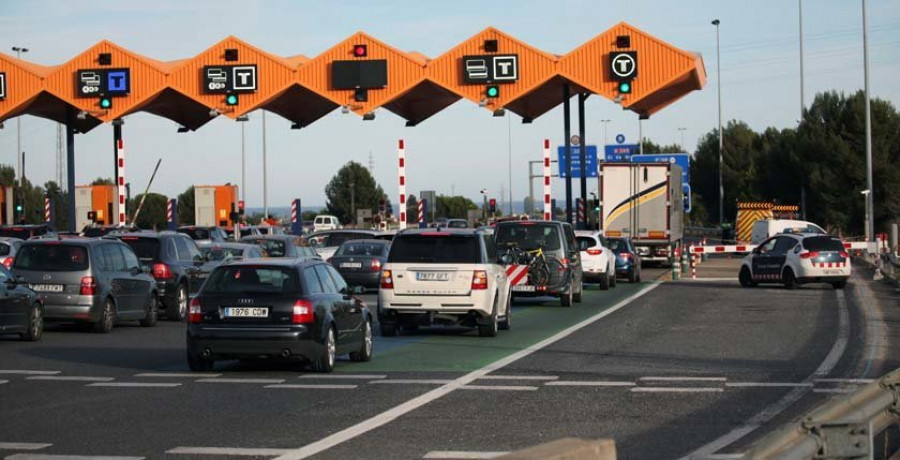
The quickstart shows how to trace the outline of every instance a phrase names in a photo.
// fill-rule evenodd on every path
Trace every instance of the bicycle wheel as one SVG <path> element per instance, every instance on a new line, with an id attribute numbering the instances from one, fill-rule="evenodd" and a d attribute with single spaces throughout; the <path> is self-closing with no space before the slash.
<path id="1" fill-rule="evenodd" d="M 538 286 L 546 286 L 550 281 L 550 272 L 548 268 L 545 263 L 533 263 L 529 268 L 529 279 L 533 285 Z"/>
<path id="2" fill-rule="evenodd" d="M 571 276 L 571 270 L 558 259 L 554 257 L 546 258 L 545 264 L 548 271 L 548 288 L 553 289 L 558 289 L 567 285 Z"/>

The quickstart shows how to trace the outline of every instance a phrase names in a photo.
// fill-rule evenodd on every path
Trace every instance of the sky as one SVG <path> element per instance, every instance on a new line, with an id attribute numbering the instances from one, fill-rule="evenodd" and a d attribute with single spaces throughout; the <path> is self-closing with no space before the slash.
<path id="1" fill-rule="evenodd" d="M 9 53 L 12 46 L 29 47 L 26 59 L 42 65 L 58 65 L 105 38 L 131 50 L 163 61 L 192 57 L 231 34 L 276 55 L 317 55 L 360 29 L 401 50 L 418 51 L 433 58 L 491 25 L 544 51 L 563 55 L 623 20 L 682 49 L 702 53 L 709 78 L 706 88 L 692 93 L 642 123 L 644 137 L 660 144 L 681 143 L 682 134 L 688 152 L 717 125 L 716 32 L 710 21 L 720 19 L 722 112 L 724 120 L 743 120 L 755 129 L 795 127 L 801 110 L 797 1 L 790 0 L 644 0 L 622 1 L 594 0 L 437 1 L 427 0 L 334 1 L 78 0 L 0 0 L 0 52 Z M 291 199 L 302 198 L 305 206 L 325 205 L 325 185 L 343 164 L 352 160 L 367 166 L 372 158 L 375 178 L 397 202 L 396 139 L 406 140 L 408 193 L 419 195 L 420 189 L 462 195 L 480 201 L 482 188 L 503 204 L 511 188 L 515 202 L 527 195 L 527 161 L 540 159 L 542 139 L 563 143 L 562 105 L 527 125 L 512 113 L 500 119 L 467 100 L 462 100 L 413 128 L 404 128 L 404 120 L 381 108 L 372 122 L 337 110 L 303 130 L 290 130 L 290 123 L 271 112 L 265 116 L 269 207 L 289 206 Z M 143 112 L 125 117 L 124 136 L 132 194 L 145 188 L 158 158 L 163 161 L 151 191 L 174 197 L 193 184 L 241 183 L 241 125 L 221 116 L 192 134 L 178 134 L 176 123 Z M 821 90 L 856 91 L 864 86 L 861 0 L 805 0 L 803 4 L 805 94 L 807 105 Z M 900 94 L 900 4 L 897 0 L 868 0 L 871 94 L 898 106 Z M 56 123 L 25 115 L 21 121 L 22 148 L 26 153 L 26 176 L 40 184 L 56 178 Z M 586 103 L 586 143 L 611 142 L 621 132 L 630 144 L 638 139 L 638 116 L 597 95 Z M 85 184 L 97 177 L 112 177 L 112 126 L 104 125 L 76 138 L 76 184 Z M 262 113 L 256 110 L 245 125 L 247 170 L 244 189 L 248 208 L 263 206 Z M 15 164 L 16 120 L 8 120 L 0 133 L 0 163 Z M 563 198 L 563 181 L 554 181 L 554 196 Z"/>

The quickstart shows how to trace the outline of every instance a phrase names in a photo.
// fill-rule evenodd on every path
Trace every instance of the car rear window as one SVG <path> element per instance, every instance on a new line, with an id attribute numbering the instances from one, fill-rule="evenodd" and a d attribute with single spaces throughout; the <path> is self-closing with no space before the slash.
<path id="1" fill-rule="evenodd" d="M 122 237 L 121 240 L 130 246 L 141 261 L 158 261 L 159 259 L 160 240 L 153 238 L 129 237 Z"/>
<path id="2" fill-rule="evenodd" d="M 42 234 L 42 232 L 36 232 L 32 233 L 31 229 L 27 228 L 19 227 L 4 227 L 0 229 L 0 237 L 4 237 L 17 238 L 21 239 L 26 240 L 32 237 Z"/>
<path id="3" fill-rule="evenodd" d="M 179 229 L 178 232 L 185 234 L 192 238 L 194 240 L 205 240 L 211 238 L 209 230 L 204 228 L 189 228 L 185 229 Z"/>
<path id="4" fill-rule="evenodd" d="M 88 253 L 86 248 L 82 246 L 59 244 L 38 244 L 36 245 L 25 245 L 21 247 L 14 262 L 14 268 L 25 270 L 48 271 L 80 271 L 88 269 Z"/>
<path id="5" fill-rule="evenodd" d="M 388 262 L 399 263 L 481 263 L 481 254 L 479 240 L 476 235 L 455 235 L 436 233 L 434 235 L 424 234 L 395 236 L 389 255 Z"/>
<path id="6" fill-rule="evenodd" d="M 285 257 L 287 253 L 287 244 L 281 240 L 259 238 L 255 239 L 249 239 L 244 241 L 258 246 L 265 251 L 268 257 Z"/>
<path id="7" fill-rule="evenodd" d="M 620 239 L 612 238 L 607 239 L 607 247 L 612 251 L 617 253 L 627 251 L 627 245 L 625 241 Z"/>
<path id="8" fill-rule="evenodd" d="M 465 221 L 456 221 L 452 220 L 447 223 L 448 228 L 467 228 L 468 226 L 467 222 Z"/>
<path id="9" fill-rule="evenodd" d="M 209 277 L 203 288 L 204 293 L 213 294 L 239 293 L 280 294 L 297 294 L 301 290 L 296 270 L 284 267 L 266 266 L 228 265 L 216 268 Z"/>
<path id="10" fill-rule="evenodd" d="M 9 244 L 3 243 L 1 244 L 0 245 L 0 256 L 7 256 L 9 255 L 11 251 L 11 247 Z"/>
<path id="11" fill-rule="evenodd" d="M 531 223 L 525 224 L 502 225 L 497 228 L 495 239 L 499 248 L 515 245 L 524 250 L 533 250 L 541 246 L 546 250 L 556 250 L 560 248 L 560 239 L 558 227 L 554 225 L 536 224 Z"/>
<path id="12" fill-rule="evenodd" d="M 237 248 L 223 248 L 215 247 L 217 248 L 204 247 L 199 250 L 211 261 L 218 261 L 238 259 L 243 258 L 243 249 Z"/>
<path id="13" fill-rule="evenodd" d="M 805 238 L 802 243 L 805 249 L 811 251 L 820 251 L 818 252 L 832 251 L 837 252 L 844 251 L 844 246 L 841 240 L 837 238 L 824 236 L 813 237 Z"/>
<path id="14" fill-rule="evenodd" d="M 337 251 L 334 255 L 341 256 L 381 256 L 385 255 L 387 246 L 382 244 L 368 243 L 344 243 Z"/>

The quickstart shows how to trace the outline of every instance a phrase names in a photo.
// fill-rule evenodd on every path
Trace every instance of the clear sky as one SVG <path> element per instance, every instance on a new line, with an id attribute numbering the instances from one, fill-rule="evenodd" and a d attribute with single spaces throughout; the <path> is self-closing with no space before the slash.
<path id="1" fill-rule="evenodd" d="M 709 21 L 721 19 L 723 118 L 745 120 L 755 129 L 793 126 L 800 115 L 798 29 L 798 7 L 796 0 L 646 0 L 624 1 L 592 0 L 441 1 L 421 0 L 340 1 L 60 0 L 0 0 L 0 51 L 11 54 L 10 46 L 28 47 L 27 59 L 47 66 L 61 63 L 104 38 L 161 61 L 192 57 L 230 34 L 275 54 L 315 56 L 360 29 L 398 48 L 435 57 L 490 25 L 545 51 L 562 55 L 624 20 L 679 47 L 703 54 L 709 78 L 706 89 L 692 93 L 644 123 L 644 136 L 658 143 L 680 142 L 681 127 L 689 150 L 716 125 L 716 94 L 715 29 Z M 301 197 L 306 205 L 325 204 L 324 186 L 342 164 L 352 160 L 367 164 L 372 151 L 376 178 L 396 203 L 396 139 L 407 139 L 408 194 L 428 189 L 480 199 L 480 188 L 499 198 L 500 187 L 508 189 L 508 151 L 512 151 L 512 187 L 515 201 L 526 195 L 526 161 L 540 158 L 541 139 L 563 142 L 562 106 L 525 126 L 517 116 L 499 118 L 463 99 L 417 127 L 405 129 L 403 119 L 380 109 L 374 122 L 335 111 L 304 130 L 290 130 L 288 122 L 273 114 L 267 114 L 269 206 L 288 206 L 292 198 Z M 192 184 L 240 183 L 240 125 L 222 116 L 192 134 L 176 134 L 176 123 L 147 114 L 127 116 L 124 131 L 132 190 L 144 189 L 157 158 L 164 160 L 152 191 L 174 196 Z M 806 97 L 809 104 L 816 92 L 833 89 L 852 93 L 863 86 L 861 0 L 807 0 L 803 1 Z M 871 83 L 873 95 L 898 104 L 900 93 L 900 0 L 869 0 Z M 56 123 L 28 116 L 22 120 L 22 147 L 27 153 L 26 176 L 40 184 L 55 177 Z M 108 124 L 76 138 L 76 183 L 84 184 L 99 176 L 112 177 L 112 128 Z M 598 96 L 587 102 L 587 143 L 602 143 L 602 119 L 610 119 L 608 140 L 622 132 L 630 142 L 637 139 L 637 116 Z M 246 197 L 248 207 L 262 206 L 262 113 L 254 112 L 246 125 L 247 167 Z M 16 137 L 15 120 L 0 131 L 0 163 L 15 164 Z M 562 196 L 562 182 L 556 182 L 554 195 Z"/>

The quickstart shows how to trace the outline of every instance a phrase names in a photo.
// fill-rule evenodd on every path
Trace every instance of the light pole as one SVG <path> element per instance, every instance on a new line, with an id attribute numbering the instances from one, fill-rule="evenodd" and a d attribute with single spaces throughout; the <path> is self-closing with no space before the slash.
<path id="1" fill-rule="evenodd" d="M 17 160 L 17 177 L 20 187 L 22 182 L 23 172 L 22 156 L 21 137 L 21 115 L 16 118 L 17 122 L 17 150 L 16 154 Z M 24 47 L 13 46 L 12 51 L 16 52 L 17 59 L 21 59 L 21 54 L 29 52 L 29 49 Z"/>
<path id="2" fill-rule="evenodd" d="M 265 109 L 262 112 L 262 135 L 263 165 L 263 191 L 264 213 L 264 217 L 267 221 L 269 217 L 267 194 L 267 160 L 266 137 L 266 122 Z"/>
<path id="3" fill-rule="evenodd" d="M 482 220 L 485 224 L 486 226 L 487 218 L 487 189 L 483 189 L 479 192 L 482 194 L 483 198 L 482 216 Z"/>
<path id="4" fill-rule="evenodd" d="M 802 4 L 802 0 L 798 0 L 799 42 L 799 49 L 800 57 L 799 61 L 800 67 L 800 91 L 801 113 L 801 122 L 802 120 L 805 109 L 804 78 L 804 63 L 803 40 L 803 23 Z"/>
<path id="5" fill-rule="evenodd" d="M 508 170 L 509 196 L 508 215 L 512 216 L 513 212 L 513 201 L 512 178 L 512 167 L 511 130 L 511 122 L 512 116 L 507 116 L 508 124 Z"/>
<path id="6" fill-rule="evenodd" d="M 240 124 L 241 128 L 241 201 L 246 202 L 245 197 L 245 174 L 246 170 L 245 153 L 245 127 L 244 123 L 250 120 L 247 115 L 243 115 L 236 118 L 236 121 L 242 123 Z"/>
<path id="7" fill-rule="evenodd" d="M 357 219 L 355 209 L 355 176 L 349 185 L 350 192 L 351 206 L 351 211 L 350 222 L 355 227 Z"/>
<path id="8" fill-rule="evenodd" d="M 718 119 L 719 169 L 718 167 L 719 185 L 719 223 L 721 228 L 724 222 L 724 195 L 723 172 L 723 140 L 722 117 L 722 110 L 721 87 L 722 82 L 720 62 L 720 43 L 719 32 L 720 20 L 716 19 L 710 23 L 716 27 L 716 45 L 717 67 Z"/>
<path id="9" fill-rule="evenodd" d="M 684 132 L 685 132 L 687 128 L 683 127 L 678 127 L 680 128 L 677 128 L 680 133 L 680 137 L 681 141 L 680 145 L 682 149 L 686 152 L 686 148 L 684 142 Z"/>
<path id="10" fill-rule="evenodd" d="M 603 146 L 604 150 L 607 143 L 607 131 L 608 127 L 607 125 L 612 121 L 609 119 L 604 119 L 599 121 L 603 124 Z"/>
<path id="11" fill-rule="evenodd" d="M 865 211 L 864 226 L 865 224 L 864 232 L 866 242 L 871 242 L 870 238 L 869 203 L 870 189 L 867 189 L 860 192 L 864 197 Z"/>
<path id="12" fill-rule="evenodd" d="M 867 204 L 867 226 L 866 230 L 868 243 L 874 242 L 875 233 L 874 214 L 873 185 L 872 156 L 872 131 L 871 120 L 870 99 L 868 41 L 867 15 L 866 0 L 862 0 L 863 35 L 864 51 L 865 117 L 866 139 L 866 156 L 867 190 L 869 192 L 866 196 Z"/>

